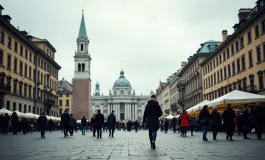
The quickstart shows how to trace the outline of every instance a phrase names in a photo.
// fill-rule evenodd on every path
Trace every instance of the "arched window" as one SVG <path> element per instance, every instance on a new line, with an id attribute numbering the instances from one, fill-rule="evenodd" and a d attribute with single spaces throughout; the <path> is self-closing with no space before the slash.
<path id="1" fill-rule="evenodd" d="M 83 62 L 82 67 L 82 71 L 85 71 L 85 64 Z"/>
<path id="2" fill-rule="evenodd" d="M 81 51 L 83 51 L 84 47 L 83 49 L 83 44 L 81 44 Z"/>
<path id="3" fill-rule="evenodd" d="M 78 71 L 81 71 L 81 64 L 79 62 L 78 67 Z"/>
<path id="4" fill-rule="evenodd" d="M 121 90 L 120 93 L 120 95 L 124 95 L 124 90 Z"/>

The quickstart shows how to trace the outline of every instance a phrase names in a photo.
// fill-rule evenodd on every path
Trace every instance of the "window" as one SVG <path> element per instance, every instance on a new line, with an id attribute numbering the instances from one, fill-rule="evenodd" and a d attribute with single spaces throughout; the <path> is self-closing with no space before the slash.
<path id="1" fill-rule="evenodd" d="M 19 73 L 22 77 L 23 73 L 23 63 L 24 62 L 20 61 L 20 69 Z"/>
<path id="2" fill-rule="evenodd" d="M 31 112 L 31 106 L 28 107 L 28 112 Z"/>
<path id="3" fill-rule="evenodd" d="M 231 75 L 231 68 L 229 63 L 227 67 L 228 71 L 228 77 L 232 76 Z"/>
<path id="4" fill-rule="evenodd" d="M 12 41 L 11 37 L 8 37 L 8 48 L 10 48 L 11 50 Z"/>
<path id="5" fill-rule="evenodd" d="M 4 43 L 4 32 L 1 31 L 0 34 L 0 43 Z"/>
<path id="6" fill-rule="evenodd" d="M 244 48 L 244 37 L 241 37 L 240 40 L 240 45 L 241 49 Z"/>
<path id="7" fill-rule="evenodd" d="M 214 52 L 216 48 L 216 46 L 212 45 L 210 45 L 210 52 Z"/>
<path id="8" fill-rule="evenodd" d="M 250 89 L 252 93 L 254 90 L 254 75 L 252 75 L 248 78 L 250 78 Z"/>
<path id="9" fill-rule="evenodd" d="M 239 44 L 237 40 L 236 45 L 236 52 L 240 51 L 239 50 Z M 233 54 L 233 49 L 232 51 L 232 56 Z"/>
<path id="10" fill-rule="evenodd" d="M 29 59 L 31 63 L 32 61 L 32 53 L 30 51 L 30 56 Z"/>
<path id="11" fill-rule="evenodd" d="M 14 73 L 17 73 L 17 58 L 14 58 Z"/>
<path id="12" fill-rule="evenodd" d="M 59 94 L 59 97 L 62 97 L 62 94 Z"/>
<path id="13" fill-rule="evenodd" d="M 221 54 L 219 57 L 220 64 L 222 64 Z"/>
<path id="14" fill-rule="evenodd" d="M 66 94 L 66 97 L 69 97 L 69 94 Z"/>
<path id="15" fill-rule="evenodd" d="M 16 104 L 17 103 L 13 102 L 13 111 L 16 111 Z"/>
<path id="16" fill-rule="evenodd" d="M 121 90 L 120 93 L 120 95 L 124 95 L 124 90 Z"/>
<path id="17" fill-rule="evenodd" d="M 59 106 L 62 106 L 62 100 L 59 100 Z"/>
<path id="18" fill-rule="evenodd" d="M 81 71 L 81 64 L 79 62 L 78 67 L 78 71 Z"/>
<path id="19" fill-rule="evenodd" d="M 10 70 L 11 70 L 11 54 L 8 54 L 7 65 L 7 69 Z M 0 52 L 0 54 L 1 54 L 1 53 Z"/>
<path id="20" fill-rule="evenodd" d="M 15 42 L 14 50 L 17 54 L 17 46 L 18 46 L 17 42 Z"/>
<path id="21" fill-rule="evenodd" d="M 8 110 L 10 110 L 10 101 L 7 101 L 6 108 Z"/>
<path id="22" fill-rule="evenodd" d="M 263 43 L 263 61 L 265 61 L 265 43 Z"/>
<path id="23" fill-rule="evenodd" d="M 85 71 L 85 64 L 83 62 L 82 67 L 82 71 Z"/>
<path id="24" fill-rule="evenodd" d="M 224 51 L 223 53 L 223 61 L 227 60 L 226 59 L 226 56 Z"/>
<path id="25" fill-rule="evenodd" d="M 244 77 L 243 82 L 243 90 L 246 91 L 247 89 L 246 77 L 245 79 Z"/>
<path id="26" fill-rule="evenodd" d="M 223 79 L 223 73 L 221 68 L 220 70 L 220 81 L 224 80 Z"/>
<path id="27" fill-rule="evenodd" d="M 32 74 L 32 67 L 30 65 L 29 70 L 29 79 L 32 79 L 32 76 L 31 78 Z"/>
<path id="28" fill-rule="evenodd" d="M 25 53 L 25 58 L 28 59 L 28 50 L 26 48 Z"/>
<path id="29" fill-rule="evenodd" d="M 24 76 L 27 77 L 27 70 L 28 72 L 27 64 L 25 64 L 24 72 Z"/>
<path id="30" fill-rule="evenodd" d="M 216 73 L 214 73 L 214 84 L 216 84 Z"/>
<path id="31" fill-rule="evenodd" d="M 81 44 L 81 51 L 83 51 L 83 44 Z"/>
<path id="32" fill-rule="evenodd" d="M 252 41 L 251 35 L 251 31 L 249 31 L 248 34 L 248 43 L 249 45 Z"/>
<path id="33" fill-rule="evenodd" d="M 24 113 L 26 113 L 27 107 L 28 106 L 24 105 Z"/>
<path id="34" fill-rule="evenodd" d="M 265 33 L 265 18 L 262 22 L 262 33 Z"/>
<path id="35" fill-rule="evenodd" d="M 243 89 L 241 87 L 241 80 L 239 80 L 238 83 L 238 90 L 239 90 Z"/>
<path id="36" fill-rule="evenodd" d="M 259 45 L 256 50 L 257 52 L 257 63 L 260 63 L 261 61 L 261 50 Z"/>
<path id="37" fill-rule="evenodd" d="M 249 51 L 249 67 L 252 67 L 253 65 L 253 60 L 252 51 Z"/>
<path id="38" fill-rule="evenodd" d="M 20 46 L 20 56 L 23 56 L 23 46 Z"/>
<path id="39" fill-rule="evenodd" d="M 219 72 L 219 71 L 217 71 L 217 84 L 220 80 L 219 77 L 220 79 Z"/>
<path id="40" fill-rule="evenodd" d="M 32 88 L 33 87 L 29 86 L 29 96 L 27 97 L 31 98 L 32 94 Z"/>
<path id="41" fill-rule="evenodd" d="M 263 72 L 259 73 L 259 89 L 264 89 L 264 84 L 263 73 L 261 73 Z"/>
<path id="42" fill-rule="evenodd" d="M 229 59 L 230 57 L 230 52 L 228 47 L 227 52 L 227 57 L 225 58 Z M 232 50 L 232 45 L 231 48 Z"/>
<path id="43" fill-rule="evenodd" d="M 69 106 L 69 100 L 66 100 L 66 106 Z"/>
<path id="44" fill-rule="evenodd" d="M 27 85 L 24 85 L 24 96 L 27 97 Z"/>
<path id="45" fill-rule="evenodd" d="M 227 78 L 226 67 L 224 67 L 224 79 L 226 79 Z"/>
<path id="46" fill-rule="evenodd" d="M 259 25 L 255 26 L 255 37 L 258 38 L 259 36 Z"/>
<path id="47" fill-rule="evenodd" d="M 218 57 L 216 57 L 216 66 L 218 66 L 219 60 L 218 62 Z"/>
<path id="48" fill-rule="evenodd" d="M 235 62 L 232 62 L 232 74 L 235 75 L 236 74 L 235 67 Z"/>
<path id="49" fill-rule="evenodd" d="M 245 56 L 244 54 L 241 58 L 242 71 L 243 70 L 247 69 L 245 67 Z"/>
<path id="50" fill-rule="evenodd" d="M 19 95 L 22 96 L 22 83 L 19 83 Z"/>
<path id="51" fill-rule="evenodd" d="M 232 45 L 231 48 L 231 56 L 235 55 L 234 54 L 234 45 Z M 237 43 L 238 45 L 238 42 Z M 228 58 L 229 58 L 229 57 L 228 56 Z"/>
<path id="52" fill-rule="evenodd" d="M 4 56 L 3 58 L 4 54 L 3 56 L 3 51 L 0 50 L 0 66 L 3 66 L 3 62 Z"/>
<path id="53" fill-rule="evenodd" d="M 13 80 L 13 93 L 16 94 L 17 94 L 17 81 L 15 80 Z"/>
<path id="54" fill-rule="evenodd" d="M 238 57 L 237 62 L 237 72 L 238 74 L 241 70 L 240 65 L 240 59 Z"/>

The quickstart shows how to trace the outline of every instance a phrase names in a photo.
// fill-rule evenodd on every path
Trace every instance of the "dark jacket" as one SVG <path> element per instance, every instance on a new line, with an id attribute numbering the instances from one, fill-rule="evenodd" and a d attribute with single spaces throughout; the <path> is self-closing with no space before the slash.
<path id="1" fill-rule="evenodd" d="M 100 127 L 102 127 L 104 124 L 104 118 L 103 114 L 99 113 L 95 116 L 95 121 L 97 126 Z"/>
<path id="2" fill-rule="evenodd" d="M 205 109 L 202 109 L 200 112 L 199 117 L 198 117 L 200 121 L 200 123 L 204 120 L 206 120 L 204 124 L 202 125 L 208 125 L 209 123 L 210 117 L 211 119 L 209 111 Z"/>
<path id="3" fill-rule="evenodd" d="M 39 129 L 44 130 L 46 129 L 47 118 L 43 115 L 42 115 L 38 118 L 37 122 L 39 126 Z"/>
<path id="4" fill-rule="evenodd" d="M 96 124 L 96 120 L 95 117 L 92 117 L 91 120 L 91 125 L 95 126 L 94 125 Z"/>
<path id="5" fill-rule="evenodd" d="M 195 117 L 191 117 L 189 120 L 190 127 L 191 126 L 196 126 L 196 118 Z"/>
<path id="6" fill-rule="evenodd" d="M 84 126 L 86 126 L 87 122 L 86 118 L 82 118 L 81 120 L 81 124 Z"/>
<path id="7" fill-rule="evenodd" d="M 177 123 L 177 119 L 174 117 L 172 120 L 172 125 L 176 126 Z"/>
<path id="8" fill-rule="evenodd" d="M 61 116 L 61 120 L 63 124 L 63 126 L 64 128 L 68 127 L 70 118 L 70 115 L 66 112 L 64 112 Z"/>
<path id="9" fill-rule="evenodd" d="M 252 124 L 251 114 L 250 114 L 248 109 L 246 108 L 244 108 L 242 113 L 243 117 L 243 123 L 249 130 L 251 128 Z"/>
<path id="10" fill-rule="evenodd" d="M 159 120 L 158 118 L 162 115 L 162 111 L 160 106 L 157 100 L 155 99 L 151 99 L 148 101 L 148 105 L 147 103 L 144 113 L 143 121 L 144 123 L 147 122 L 147 129 L 152 130 L 158 130 L 159 128 Z"/>
<path id="11" fill-rule="evenodd" d="M 3 120 L 3 125 L 6 127 L 10 126 L 9 125 L 10 120 L 9 116 L 5 116 Z"/>
<path id="12" fill-rule="evenodd" d="M 222 118 L 224 122 L 224 125 L 227 126 L 234 126 L 234 122 L 235 116 L 236 118 L 235 111 L 230 107 L 228 107 L 223 113 Z"/>
<path id="13" fill-rule="evenodd" d="M 112 112 L 108 117 L 108 127 L 110 128 L 115 126 L 116 122 L 116 117 Z"/>
<path id="14" fill-rule="evenodd" d="M 135 128 L 138 128 L 139 124 L 138 120 L 137 122 L 136 120 L 134 124 Z"/>
<path id="15" fill-rule="evenodd" d="M 216 110 L 213 110 L 211 114 L 211 123 L 212 127 L 220 127 L 221 125 L 222 120 L 221 117 L 220 113 Z"/>
<path id="16" fill-rule="evenodd" d="M 77 128 L 76 127 L 76 119 L 74 117 L 70 117 L 69 123 L 69 127 Z"/>
<path id="17" fill-rule="evenodd" d="M 264 123 L 264 119 L 265 115 L 263 108 L 262 108 L 259 106 L 255 106 L 252 111 L 252 115 L 253 123 L 256 124 L 260 124 Z"/>
<path id="18" fill-rule="evenodd" d="M 11 123 L 12 127 L 16 127 L 18 125 L 19 121 L 17 116 L 13 116 L 12 119 Z"/>

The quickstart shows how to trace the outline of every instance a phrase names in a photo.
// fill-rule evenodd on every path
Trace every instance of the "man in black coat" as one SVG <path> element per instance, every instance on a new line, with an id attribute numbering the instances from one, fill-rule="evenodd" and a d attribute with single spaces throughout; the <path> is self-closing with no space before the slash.
<path id="1" fill-rule="evenodd" d="M 112 136 L 113 138 L 115 129 L 116 121 L 116 116 L 114 114 L 114 109 L 112 112 L 108 117 L 108 123 L 109 133 L 109 137 Z"/>
<path id="2" fill-rule="evenodd" d="M 64 110 L 66 111 L 61 115 L 61 119 L 64 131 L 64 137 L 68 136 L 68 131 L 69 125 L 70 115 L 68 114 L 68 110 Z"/>
<path id="3" fill-rule="evenodd" d="M 93 114 L 93 117 L 91 119 L 91 124 L 93 131 L 93 137 L 97 136 L 95 135 L 96 131 L 96 123 L 95 114 Z"/>
<path id="4" fill-rule="evenodd" d="M 250 108 L 249 110 L 247 103 L 246 105 L 245 103 L 244 108 L 242 113 L 243 117 L 244 133 L 244 139 L 250 139 L 247 135 L 250 129 L 251 130 L 252 128 L 252 121 L 250 112 Z"/>
<path id="5" fill-rule="evenodd" d="M 95 117 L 96 126 L 97 132 L 97 138 L 102 138 L 102 127 L 104 124 L 104 118 L 103 113 L 102 115 L 99 109 L 98 112 L 98 113 Z"/>
<path id="6" fill-rule="evenodd" d="M 213 140 L 217 140 L 217 137 L 216 139 L 218 131 L 221 125 L 221 121 L 222 122 L 220 113 L 218 111 L 216 105 L 215 107 L 214 105 L 213 110 L 210 117 L 211 119 L 211 125 L 213 126 L 211 126 L 213 133 Z"/>
<path id="7" fill-rule="evenodd" d="M 162 114 L 162 111 L 158 101 L 157 100 L 155 95 L 152 95 L 150 101 L 149 99 L 145 108 L 143 119 L 143 123 L 147 123 L 147 128 L 149 131 L 149 138 L 151 143 L 151 147 L 154 149 L 156 148 L 155 144 L 158 128 L 159 130 L 159 118 Z"/>
<path id="8" fill-rule="evenodd" d="M 82 119 L 81 118 L 82 131 L 82 135 L 85 135 L 86 125 L 87 125 L 87 121 L 84 115 Z"/>
<path id="9" fill-rule="evenodd" d="M 6 113 L 4 118 L 3 121 L 3 134 L 8 134 L 9 128 L 10 117 L 9 117 L 7 113 Z"/>
<path id="10" fill-rule="evenodd" d="M 169 120 L 168 122 L 167 118 L 165 118 L 165 123 L 164 121 L 165 127 L 165 133 L 167 133 L 169 126 Z"/>
<path id="11" fill-rule="evenodd" d="M 137 133 L 138 131 L 139 123 L 137 119 L 134 124 L 135 130 Z"/>
<path id="12" fill-rule="evenodd" d="M 227 136 L 226 139 L 228 140 L 230 137 L 230 140 L 234 140 L 232 138 L 235 125 L 234 122 L 235 116 L 236 118 L 235 111 L 232 109 L 231 104 L 230 105 L 229 103 L 227 108 L 223 113 L 222 118 L 224 122 L 224 125 Z"/>
<path id="13" fill-rule="evenodd" d="M 172 120 L 173 133 L 177 132 L 176 131 L 177 119 L 174 117 Z"/>
<path id="14" fill-rule="evenodd" d="M 73 136 L 74 129 L 76 128 L 76 120 L 73 116 L 73 114 L 70 114 L 69 126 L 69 130 L 70 136 Z"/>
<path id="15" fill-rule="evenodd" d="M 44 113 L 41 113 L 40 117 L 38 118 L 37 122 L 39 126 L 39 128 L 41 132 L 41 138 L 45 138 L 45 132 L 47 121 L 47 119 L 45 115 L 44 117 Z"/>
<path id="16" fill-rule="evenodd" d="M 27 119 L 24 117 L 23 117 L 20 123 L 21 123 L 21 126 L 23 134 L 26 134 L 28 123 Z"/>
<path id="17" fill-rule="evenodd" d="M 264 124 L 264 118 L 265 116 L 264 109 L 260 107 L 260 103 L 261 102 L 257 101 L 254 108 L 253 107 L 252 114 L 253 121 L 255 128 L 255 130 L 257 134 L 257 138 L 259 141 L 262 137 L 263 128 Z"/>

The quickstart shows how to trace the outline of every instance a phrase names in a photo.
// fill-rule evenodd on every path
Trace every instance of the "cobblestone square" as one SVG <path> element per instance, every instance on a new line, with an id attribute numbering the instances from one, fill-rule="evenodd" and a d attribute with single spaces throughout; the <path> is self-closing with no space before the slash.
<path id="1" fill-rule="evenodd" d="M 41 139 L 39 133 L 32 133 L 25 135 L 20 135 L 14 136 L 10 134 L 6 136 L 2 135 L 0 137 L 0 160 L 47 160 L 64 160 L 68 159 L 70 160 L 97 159 L 101 160 L 105 159 L 114 160 L 159 160 L 188 159 L 195 160 L 218 159 L 234 160 L 237 159 L 264 159 L 265 155 L 264 149 L 265 147 L 265 140 L 257 141 L 255 134 L 250 134 L 251 140 L 244 140 L 243 137 L 235 136 L 233 141 L 229 141 L 225 140 L 225 134 L 221 132 L 218 136 L 219 140 L 213 142 L 211 133 L 208 134 L 209 141 L 205 142 L 201 140 L 202 132 L 196 132 L 194 137 L 189 136 L 185 138 L 182 137 L 178 134 L 158 132 L 157 144 L 157 148 L 154 150 L 150 148 L 147 131 L 139 131 L 139 133 L 123 131 L 117 131 L 114 138 L 109 138 L 107 133 L 104 133 L 102 139 L 98 139 L 92 136 L 92 132 L 88 132 L 85 136 L 81 136 L 81 132 L 75 132 L 73 137 L 64 138 L 62 132 L 58 131 L 51 133 L 46 133 L 46 139 Z"/>

